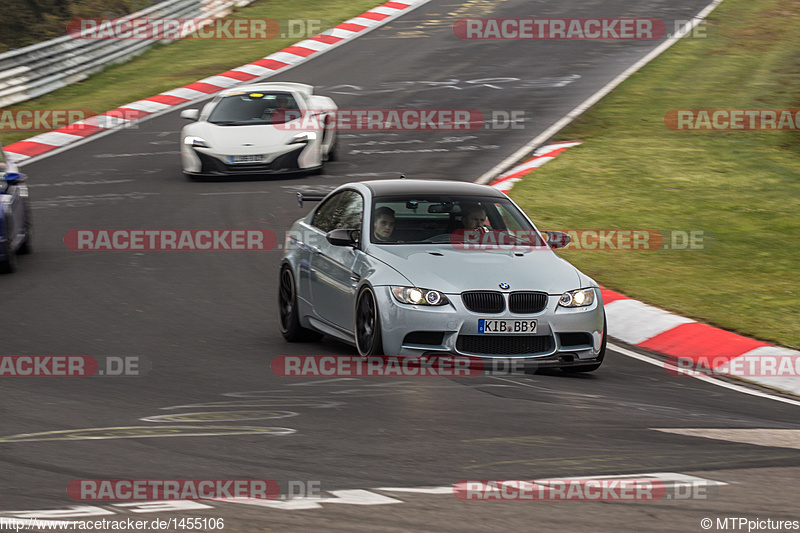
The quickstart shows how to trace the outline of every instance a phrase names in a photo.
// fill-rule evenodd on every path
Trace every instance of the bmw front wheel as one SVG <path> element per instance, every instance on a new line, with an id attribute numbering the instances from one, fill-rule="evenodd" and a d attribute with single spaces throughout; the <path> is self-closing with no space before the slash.
<path id="1" fill-rule="evenodd" d="M 281 270 L 280 276 L 278 301 L 279 305 L 279 320 L 280 330 L 284 338 L 290 342 L 313 341 L 319 340 L 323 335 L 315 331 L 300 326 L 297 304 L 296 288 L 294 276 L 289 266 L 284 266 Z"/>
<path id="2" fill-rule="evenodd" d="M 382 338 L 377 304 L 375 296 L 371 288 L 365 287 L 359 294 L 356 302 L 355 331 L 356 346 L 360 355 L 365 357 L 383 354 Z"/>

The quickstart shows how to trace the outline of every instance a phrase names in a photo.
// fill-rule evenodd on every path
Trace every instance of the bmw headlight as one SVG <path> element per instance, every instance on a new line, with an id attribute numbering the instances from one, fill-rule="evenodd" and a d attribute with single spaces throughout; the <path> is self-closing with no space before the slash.
<path id="1" fill-rule="evenodd" d="M 315 132 L 303 132 L 295 135 L 293 137 L 288 144 L 307 143 L 316 140 L 317 137 Z"/>
<path id="2" fill-rule="evenodd" d="M 400 287 L 392 286 L 391 291 L 396 300 L 402 303 L 420 305 L 440 306 L 449 303 L 445 295 L 439 291 L 424 289 L 413 287 Z"/>
<path id="3" fill-rule="evenodd" d="M 565 307 L 583 307 L 592 305 L 595 300 L 595 292 L 593 288 L 588 288 L 584 289 L 580 289 L 566 292 L 562 294 L 559 300 L 559 305 Z"/>
<path id="4" fill-rule="evenodd" d="M 184 144 L 191 146 L 196 147 L 210 148 L 204 139 L 196 136 L 187 136 L 184 140 Z"/>

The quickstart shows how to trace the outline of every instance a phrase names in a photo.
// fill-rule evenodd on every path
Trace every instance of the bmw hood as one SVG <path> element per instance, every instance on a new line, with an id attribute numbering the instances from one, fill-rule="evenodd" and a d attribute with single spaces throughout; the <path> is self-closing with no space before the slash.
<path id="1" fill-rule="evenodd" d="M 221 126 L 205 122 L 198 122 L 186 127 L 182 136 L 191 135 L 201 137 L 214 153 L 234 155 L 269 154 L 286 152 L 300 147 L 301 144 L 290 145 L 289 143 L 294 136 L 303 131 L 295 128 L 286 129 L 269 124 L 246 126 Z"/>
<path id="2" fill-rule="evenodd" d="M 392 245 L 378 246 L 372 245 L 369 251 L 370 255 L 396 269 L 414 285 L 421 288 L 432 289 L 451 294 L 469 290 L 525 290 L 546 292 L 550 294 L 560 294 L 566 291 L 584 287 L 588 278 L 582 277 L 577 269 L 551 251 L 541 249 L 515 253 L 504 251 L 480 251 L 434 248 L 424 245 Z M 509 289 L 500 289 L 500 283 L 508 284 Z"/>

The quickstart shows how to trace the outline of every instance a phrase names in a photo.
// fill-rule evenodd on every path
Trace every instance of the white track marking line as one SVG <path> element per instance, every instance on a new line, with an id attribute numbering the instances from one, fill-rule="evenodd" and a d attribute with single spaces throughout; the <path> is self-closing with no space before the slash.
<path id="1" fill-rule="evenodd" d="M 686 372 L 686 377 L 691 377 L 705 382 L 738 392 L 793 405 L 800 406 L 800 401 L 784 398 L 730 383 L 703 375 L 695 374 L 691 375 Z M 673 367 L 665 361 L 660 360 L 641 354 L 632 351 L 613 344 L 609 342 L 608 347 L 621 354 L 662 368 L 666 371 L 667 367 Z M 677 372 L 685 373 L 684 371 L 673 368 Z"/>

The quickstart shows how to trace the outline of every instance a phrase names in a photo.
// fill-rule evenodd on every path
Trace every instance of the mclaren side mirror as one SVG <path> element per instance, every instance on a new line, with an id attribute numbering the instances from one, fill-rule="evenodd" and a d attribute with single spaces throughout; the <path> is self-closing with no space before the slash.
<path id="1" fill-rule="evenodd" d="M 182 118 L 190 120 L 194 120 L 196 121 L 199 117 L 199 110 L 197 109 L 186 109 L 182 111 L 181 110 L 180 117 Z"/>

